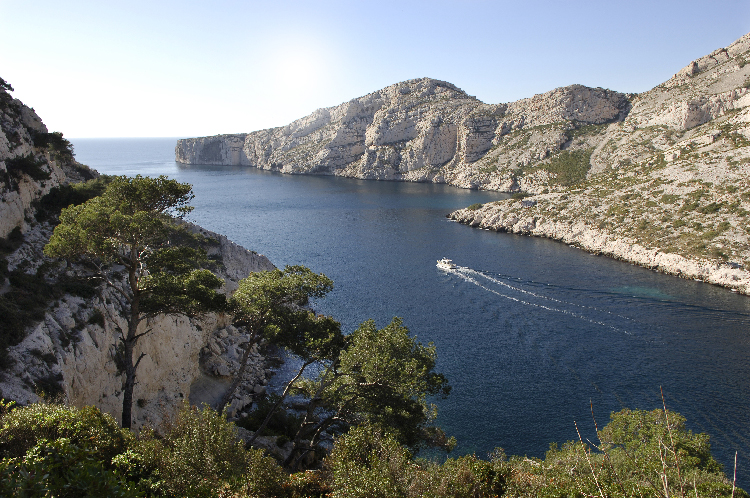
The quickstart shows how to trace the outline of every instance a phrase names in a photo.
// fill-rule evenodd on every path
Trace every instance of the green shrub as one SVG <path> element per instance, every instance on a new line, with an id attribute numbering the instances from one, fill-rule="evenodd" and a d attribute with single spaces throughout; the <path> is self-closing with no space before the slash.
<path id="1" fill-rule="evenodd" d="M 134 484 L 127 482 L 119 476 L 117 472 L 106 468 L 96 451 L 76 445 L 66 438 L 61 438 L 53 441 L 42 441 L 27 452 L 23 458 L 11 458 L 0 460 L 0 496 L 10 496 L 27 498 L 47 496 L 58 498 L 101 497 L 135 497 L 144 495 L 136 490 Z"/>
<path id="2" fill-rule="evenodd" d="M 105 323 L 105 319 L 103 313 L 98 309 L 94 309 L 92 313 L 87 322 L 88 324 L 97 325 L 104 329 Z"/>
<path id="3" fill-rule="evenodd" d="M 723 207 L 724 203 L 719 203 L 713 202 L 705 206 L 698 208 L 698 212 L 705 214 L 711 214 L 716 212 Z"/>
<path id="4" fill-rule="evenodd" d="M 261 435 L 266 436 L 279 436 L 281 441 L 282 437 L 287 441 L 294 438 L 300 428 L 302 421 L 302 417 L 283 410 L 276 410 L 266 427 Z M 279 395 L 268 395 L 258 403 L 255 409 L 246 416 L 237 421 L 236 425 L 251 431 L 256 431 L 260 426 L 274 406 L 280 397 Z"/>
<path id="5" fill-rule="evenodd" d="M 30 152 L 29 154 L 5 160 L 7 171 L 13 178 L 20 179 L 24 174 L 37 181 L 47 180 L 51 178 L 49 171 L 43 167 L 47 165 L 45 160 L 36 159 Z"/>
<path id="6" fill-rule="evenodd" d="M 95 454 L 104 462 L 109 463 L 114 456 L 124 451 L 132 439 L 130 432 L 122 430 L 111 415 L 103 413 L 93 406 L 77 408 L 54 404 L 39 403 L 10 410 L 0 418 L 0 457 L 23 457 L 29 450 L 45 441 L 54 441 L 60 438 L 66 438 L 70 443 Z"/>
<path id="7" fill-rule="evenodd" d="M 668 496 L 732 496 L 732 485 L 723 474 L 720 466 L 710 454 L 709 437 L 704 434 L 694 434 L 685 428 L 685 419 L 676 413 L 662 410 L 646 411 L 626 409 L 612 414 L 610 423 L 598 432 L 599 444 L 595 446 L 578 441 L 565 443 L 561 449 L 553 443 L 543 461 L 515 458 L 508 462 L 510 469 L 506 496 L 601 496 L 620 497 L 641 496 L 645 497 Z M 748 497 L 744 491 L 736 489 L 734 497 Z"/>
<path id="8" fill-rule="evenodd" d="M 0 238 L 0 254 L 5 255 L 10 254 L 19 248 L 24 241 L 24 237 L 21 231 L 21 227 L 15 227 L 10 233 L 7 238 Z"/>
<path id="9" fill-rule="evenodd" d="M 57 186 L 52 188 L 50 192 L 37 201 L 34 205 L 36 209 L 36 219 L 41 222 L 53 216 L 59 215 L 62 209 L 74 205 L 81 204 L 103 193 L 107 185 L 111 182 L 114 177 L 106 175 L 101 175 L 94 179 L 84 182 Z"/>
<path id="10" fill-rule="evenodd" d="M 660 202 L 663 204 L 672 204 L 677 201 L 680 197 L 679 195 L 669 194 L 665 194 L 661 196 Z"/>
<path id="11" fill-rule="evenodd" d="M 331 490 L 326 480 L 327 476 L 324 472 L 308 470 L 303 472 L 298 472 L 290 475 L 287 482 L 284 486 L 284 496 L 288 498 L 322 498 L 330 496 Z"/>
<path id="12" fill-rule="evenodd" d="M 353 428 L 345 435 L 337 439 L 332 452 L 325 458 L 324 465 L 330 476 L 331 498 L 368 498 L 405 496 L 409 483 L 409 475 L 413 465 L 410 452 L 399 444 L 393 435 L 373 426 L 362 426 Z"/>
<path id="13" fill-rule="evenodd" d="M 500 496 L 503 492 L 506 476 L 505 463 L 497 459 L 486 461 L 473 456 L 463 456 L 456 459 L 447 459 L 443 464 L 427 461 L 414 461 L 408 449 L 398 443 L 394 435 L 375 426 L 366 425 L 353 428 L 345 435 L 337 439 L 333 449 L 324 462 L 324 474 L 329 482 L 320 489 L 331 489 L 330 497 L 443 497 L 465 498 Z"/>
<path id="14" fill-rule="evenodd" d="M 437 498 L 447 497 L 456 498 L 497 497 L 503 494 L 506 480 L 504 463 L 498 460 L 487 461 L 478 458 L 474 455 L 466 455 L 455 459 L 448 459 L 441 465 L 429 462 L 422 463 L 420 470 L 416 472 L 411 481 L 408 495 L 416 497 Z"/>
<path id="15" fill-rule="evenodd" d="M 483 204 L 481 203 L 475 203 L 465 208 L 470 211 L 474 211 L 479 209 L 483 207 Z"/>
<path id="16" fill-rule="evenodd" d="M 570 186 L 578 184 L 585 180 L 590 167 L 591 150 L 581 150 L 571 151 L 565 150 L 554 156 L 550 159 L 549 163 L 543 166 L 549 173 L 556 175 L 555 183 L 565 186 Z"/>
<path id="17" fill-rule="evenodd" d="M 272 458 L 263 456 L 260 450 L 246 451 L 236 436 L 236 429 L 224 416 L 207 407 L 200 409 L 184 405 L 161 439 L 157 439 L 154 434 L 145 433 L 129 452 L 114 459 L 119 470 L 131 480 L 138 480 L 142 491 L 158 496 L 180 496 L 201 497 L 216 496 L 218 490 L 229 493 L 245 493 L 241 496 L 273 496 L 280 491 L 285 479 L 285 474 Z"/>
<path id="18" fill-rule="evenodd" d="M 92 298 L 96 293 L 94 282 L 70 276 L 61 276 L 55 283 L 50 283 L 45 276 L 46 266 L 41 266 L 35 274 L 28 274 L 18 268 L 6 273 L 10 284 L 8 291 L 0 295 L 0 316 L 3 316 L 3 334 L 0 334 L 0 370 L 10 367 L 6 348 L 17 344 L 24 338 L 28 327 L 34 323 L 42 319 L 47 308 L 52 301 L 61 297 L 67 293 L 86 298 Z"/>
<path id="19" fill-rule="evenodd" d="M 62 132 L 53 132 L 49 133 L 34 133 L 33 138 L 34 146 L 42 148 L 47 148 L 60 159 L 72 161 L 74 157 L 74 152 L 72 143 L 63 137 Z"/>

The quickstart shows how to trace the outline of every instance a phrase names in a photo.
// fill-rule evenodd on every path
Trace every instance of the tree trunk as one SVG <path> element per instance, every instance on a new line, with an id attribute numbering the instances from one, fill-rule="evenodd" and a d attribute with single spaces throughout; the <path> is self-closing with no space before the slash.
<path id="1" fill-rule="evenodd" d="M 134 342 L 126 338 L 123 342 L 122 360 L 125 368 L 125 382 L 123 392 L 122 427 L 130 430 L 132 423 L 132 414 L 133 394 L 135 382 L 135 376 L 136 370 L 133 361 L 133 350 Z"/>
<path id="2" fill-rule="evenodd" d="M 129 271 L 129 284 L 131 289 L 132 297 L 130 303 L 130 313 L 128 319 L 128 329 L 126 337 L 121 339 L 123 344 L 122 353 L 123 357 L 121 359 L 124 365 L 125 375 L 125 382 L 123 392 L 122 427 L 130 429 L 132 425 L 132 414 L 133 394 L 135 383 L 137 365 L 140 359 L 135 364 L 133 358 L 135 345 L 138 339 L 137 330 L 140 319 L 139 299 L 140 297 L 136 271 L 135 250 L 131 248 L 131 264 L 128 269 Z"/>

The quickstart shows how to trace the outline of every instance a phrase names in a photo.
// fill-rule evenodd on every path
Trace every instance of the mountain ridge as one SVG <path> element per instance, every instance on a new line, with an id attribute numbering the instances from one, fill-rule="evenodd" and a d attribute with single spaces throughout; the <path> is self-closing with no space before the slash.
<path id="1" fill-rule="evenodd" d="M 515 193 L 517 198 L 450 214 L 453 219 L 484 228 L 549 237 L 658 270 L 721 285 L 750 294 L 750 219 L 750 33 L 727 46 L 690 62 L 668 80 L 641 94 L 627 94 L 605 89 L 571 85 L 506 104 L 485 104 L 448 83 L 426 78 L 399 83 L 331 108 L 321 109 L 286 126 L 244 134 L 185 139 L 176 143 L 177 162 L 244 165 L 293 174 L 325 174 L 356 178 L 444 183 L 459 187 Z"/>

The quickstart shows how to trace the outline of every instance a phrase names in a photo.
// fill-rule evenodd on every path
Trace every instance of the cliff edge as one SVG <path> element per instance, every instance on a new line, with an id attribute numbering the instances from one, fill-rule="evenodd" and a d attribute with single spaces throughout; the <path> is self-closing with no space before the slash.
<path id="1" fill-rule="evenodd" d="M 61 193 L 58 187 L 98 177 L 98 173 L 76 162 L 71 145 L 58 133 L 50 133 L 33 110 L 10 96 L 11 86 L 0 79 L 0 218 L 0 396 L 24 404 L 37 401 L 44 397 L 61 397 L 74 406 L 94 405 L 117 418 L 121 418 L 123 377 L 114 358 L 119 334 L 128 327 L 122 317 L 123 295 L 111 287 L 83 278 L 89 273 L 81 266 L 47 258 L 42 252 L 54 229 L 55 217 L 43 212 L 44 200 Z M 186 399 L 195 404 L 217 402 L 239 370 L 242 347 L 250 338 L 246 331 L 231 326 L 231 316 L 213 313 L 199 318 L 159 315 L 141 323 L 139 333 L 151 330 L 138 341 L 136 355 L 145 354 L 139 366 L 135 391 L 134 427 L 158 426 L 164 418 L 172 416 Z M 215 273 L 225 281 L 223 291 L 228 294 L 236 289 L 239 281 L 251 272 L 274 269 L 273 265 L 266 257 L 247 250 L 222 236 L 191 225 L 188 229 L 200 234 Z M 243 378 L 243 384 L 228 407 L 230 416 L 250 407 L 255 397 L 263 392 L 270 376 L 261 344 L 252 344 L 250 362 Z M 123 282 L 127 277 L 113 268 L 110 279 Z"/>

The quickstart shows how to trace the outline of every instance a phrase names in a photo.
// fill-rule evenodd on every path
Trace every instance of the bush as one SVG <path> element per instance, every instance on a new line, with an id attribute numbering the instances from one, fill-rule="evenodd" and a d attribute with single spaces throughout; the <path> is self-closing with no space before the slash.
<path id="1" fill-rule="evenodd" d="M 37 133 L 33 134 L 33 141 L 35 146 L 42 148 L 47 148 L 55 154 L 58 158 L 69 161 L 72 161 L 74 157 L 74 152 L 72 143 L 63 137 L 62 132 L 54 132 L 50 133 Z"/>
<path id="2" fill-rule="evenodd" d="M 344 436 L 337 439 L 333 450 L 324 462 L 324 474 L 332 491 L 330 497 L 444 497 L 465 498 L 501 496 L 504 488 L 505 478 L 504 463 L 499 460 L 485 461 L 471 455 L 447 460 L 441 465 L 433 462 L 412 460 L 412 455 L 406 447 L 399 445 L 394 435 L 375 426 L 368 425 L 353 428 Z"/>
<path id="3" fill-rule="evenodd" d="M 51 284 L 44 275 L 45 266 L 41 266 L 35 274 L 28 274 L 17 268 L 12 271 L 6 272 L 10 286 L 9 290 L 0 296 L 0 316 L 3 316 L 3 332 L 0 336 L 0 369 L 8 368 L 9 364 L 7 353 L 7 348 L 17 344 L 24 339 L 28 327 L 43 318 L 48 306 L 53 300 L 61 297 L 67 293 L 90 299 L 96 294 L 95 287 L 91 281 L 74 277 L 62 276 L 56 282 Z"/>
<path id="4" fill-rule="evenodd" d="M 37 159 L 31 154 L 25 155 L 5 160 L 7 171 L 13 178 L 20 179 L 24 174 L 37 181 L 47 180 L 51 178 L 49 171 L 43 167 L 48 164 L 43 160 Z"/>
<path id="5" fill-rule="evenodd" d="M 732 485 L 723 474 L 720 466 L 710 454 L 709 437 L 704 434 L 694 434 L 684 428 L 685 419 L 676 413 L 662 410 L 644 411 L 627 409 L 612 414 L 610 423 L 598 433 L 600 444 L 596 446 L 570 441 L 559 448 L 553 443 L 544 461 L 516 458 L 511 460 L 507 494 L 513 496 L 523 495 L 546 496 L 597 496 L 602 495 L 615 497 L 644 496 L 732 496 Z M 748 496 L 744 491 L 736 489 L 733 496 Z"/>
<path id="6" fill-rule="evenodd" d="M 31 449 L 45 442 L 65 438 L 73 445 L 90 452 L 108 465 L 116 455 L 122 453 L 132 440 L 131 432 L 122 430 L 111 415 L 103 413 L 94 407 L 77 408 L 54 404 L 39 403 L 10 410 L 0 418 L 0 456 L 8 458 L 22 457 Z"/>
<path id="7" fill-rule="evenodd" d="M 590 166 L 591 150 L 585 151 L 582 150 L 570 151 L 565 150 L 552 157 L 545 168 L 549 173 L 556 175 L 556 183 L 565 186 L 571 186 L 579 183 L 585 180 Z"/>
<path id="8" fill-rule="evenodd" d="M 468 455 L 453 459 L 448 459 L 441 465 L 434 463 L 423 463 L 421 471 L 417 472 L 412 480 L 408 495 L 435 498 L 447 497 L 456 498 L 497 497 L 503 495 L 505 482 L 504 465 L 500 460 L 487 461 L 479 459 L 474 455 Z"/>
<path id="9" fill-rule="evenodd" d="M 286 441 L 293 439 L 297 433 L 302 423 L 302 417 L 283 410 L 276 410 L 261 435 L 266 436 L 279 436 L 279 439 L 285 438 Z M 246 416 L 237 421 L 238 426 L 251 431 L 256 431 L 260 426 L 281 396 L 275 394 L 267 396 L 258 403 L 255 409 Z"/>
<path id="10" fill-rule="evenodd" d="M 187 496 L 194 497 L 215 496 L 220 489 L 224 493 L 245 493 L 241 496 L 272 496 L 279 492 L 285 479 L 285 474 L 272 458 L 263 456 L 260 450 L 246 451 L 236 436 L 236 429 L 224 416 L 207 407 L 199 409 L 185 405 L 167 428 L 166 434 L 159 440 L 153 433 L 146 433 L 133 447 L 131 451 L 116 458 L 117 467 L 131 480 L 138 481 L 142 491 L 159 496 Z"/>
<path id="11" fill-rule="evenodd" d="M 59 215 L 62 209 L 74 205 L 81 204 L 89 200 L 102 194 L 114 177 L 106 175 L 100 175 L 99 177 L 85 182 L 65 185 L 60 185 L 52 188 L 49 193 L 44 196 L 35 203 L 37 221 L 43 221 L 53 216 Z"/>
<path id="12" fill-rule="evenodd" d="M 377 427 L 368 425 L 353 428 L 345 435 L 337 439 L 332 451 L 324 461 L 325 469 L 330 476 L 331 498 L 357 497 L 368 498 L 406 496 L 411 472 L 413 465 L 410 452 L 399 444 L 394 436 Z"/>
<path id="13" fill-rule="evenodd" d="M 21 231 L 21 228 L 17 226 L 10 233 L 7 238 L 0 238 L 0 254 L 5 255 L 10 254 L 19 248 L 24 241 L 24 237 Z"/>
<path id="14" fill-rule="evenodd" d="M 76 445 L 66 438 L 61 438 L 51 442 L 43 441 L 29 450 L 23 458 L 4 459 L 0 461 L 0 496 L 30 497 L 52 496 L 58 498 L 78 498 L 83 496 L 120 498 L 144 496 L 135 489 L 135 485 L 122 479 L 116 471 L 108 470 L 102 462 L 98 453 L 94 450 Z"/>
<path id="15" fill-rule="evenodd" d="M 483 207 L 483 204 L 481 203 L 475 203 L 465 208 L 470 211 L 474 211 L 479 209 Z"/>

